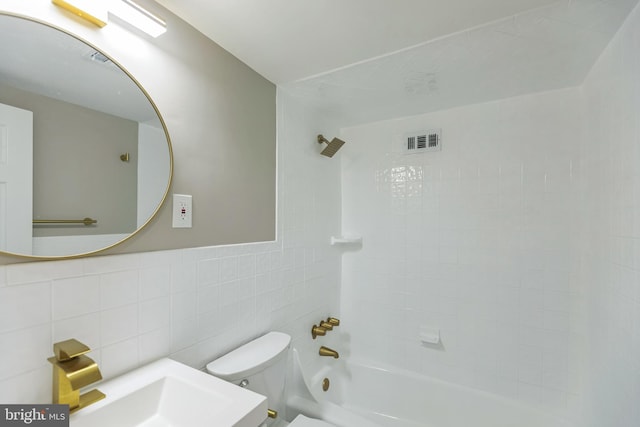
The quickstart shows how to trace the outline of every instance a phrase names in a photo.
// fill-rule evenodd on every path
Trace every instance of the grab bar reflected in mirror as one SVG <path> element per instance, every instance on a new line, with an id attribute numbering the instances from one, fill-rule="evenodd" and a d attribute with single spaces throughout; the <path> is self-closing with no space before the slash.
<path id="1" fill-rule="evenodd" d="M 75 220 L 76 219 L 66 220 L 61 219 L 59 220 L 46 220 L 48 219 L 34 220 L 32 221 L 34 225 L 51 224 L 83 224 L 86 226 L 97 224 L 97 220 L 87 217 L 87 218 Z"/>

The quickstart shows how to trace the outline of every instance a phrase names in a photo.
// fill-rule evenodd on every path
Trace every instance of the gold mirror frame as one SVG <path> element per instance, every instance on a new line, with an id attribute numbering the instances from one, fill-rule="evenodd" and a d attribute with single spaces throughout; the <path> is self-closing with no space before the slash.
<path id="1" fill-rule="evenodd" d="M 173 179 L 174 165 L 173 152 L 171 140 L 165 121 L 160 112 L 157 106 L 149 94 L 135 77 L 124 67 L 117 61 L 92 43 L 62 28 L 47 22 L 32 17 L 0 10 L 0 16 L 11 17 L 24 20 L 32 23 L 39 24 L 64 34 L 74 39 L 96 51 L 107 58 L 136 85 L 147 100 L 155 112 L 160 123 L 166 140 L 169 160 L 168 181 L 162 197 L 148 219 L 138 227 L 134 231 L 124 238 L 106 246 L 85 252 L 75 254 L 63 255 L 38 255 L 17 253 L 0 250 L 0 255 L 10 256 L 36 260 L 55 260 L 72 259 L 84 257 L 101 253 L 121 244 L 129 240 L 147 226 L 157 215 L 159 211 L 164 204 L 169 193 Z"/>

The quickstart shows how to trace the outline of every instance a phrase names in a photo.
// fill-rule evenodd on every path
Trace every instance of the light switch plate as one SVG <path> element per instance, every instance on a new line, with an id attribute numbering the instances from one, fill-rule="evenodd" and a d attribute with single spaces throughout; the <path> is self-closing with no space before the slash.
<path id="1" fill-rule="evenodd" d="M 192 195 L 173 194 L 173 217 L 172 224 L 173 228 L 192 228 Z"/>

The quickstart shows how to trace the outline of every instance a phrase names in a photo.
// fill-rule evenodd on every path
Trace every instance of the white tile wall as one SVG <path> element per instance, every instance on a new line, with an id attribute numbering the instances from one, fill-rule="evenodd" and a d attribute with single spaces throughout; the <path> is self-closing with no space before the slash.
<path id="1" fill-rule="evenodd" d="M 580 309 L 583 290 L 578 282 L 580 233 L 581 157 L 581 106 L 579 89 L 566 89 L 345 129 L 340 133 L 346 141 L 343 163 L 343 233 L 364 237 L 363 249 L 345 254 L 342 297 L 343 317 L 352 337 L 353 356 L 402 367 L 449 381 L 516 398 L 562 413 L 566 412 L 568 402 L 577 392 L 578 382 L 573 373 L 580 365 L 579 350 L 582 329 L 573 319 Z M 442 128 L 443 149 L 439 152 L 405 155 L 401 148 L 403 133 L 433 128 Z M 419 339 L 420 326 L 441 329 L 442 345 L 422 345 Z"/>
<path id="2" fill-rule="evenodd" d="M 314 348 L 308 329 L 322 317 L 339 313 L 340 254 L 330 250 L 329 237 L 340 232 L 340 165 L 337 159 L 331 160 L 319 155 L 315 134 L 337 132 L 325 121 L 320 121 L 314 113 L 296 104 L 281 92 L 278 96 L 279 183 L 278 239 L 274 242 L 96 257 L 64 261 L 38 262 L 0 266 L 0 403 L 50 402 L 51 369 L 46 359 L 51 356 L 53 342 L 75 337 L 94 349 L 89 355 L 99 362 L 104 377 L 109 378 L 163 356 L 169 356 L 199 368 L 217 356 L 269 330 L 280 330 L 292 334 L 296 346 L 308 356 Z"/>
<path id="3" fill-rule="evenodd" d="M 640 191 L 640 81 L 638 77 L 640 73 L 640 11 L 636 8 L 593 69 L 583 87 L 583 92 L 586 109 L 587 136 L 585 143 L 586 192 L 585 197 L 586 228 L 590 231 L 584 247 L 585 268 L 583 281 L 589 285 L 589 324 L 589 361 L 586 384 L 588 393 L 584 407 L 582 425 L 589 427 L 623 427 L 640 425 L 640 305 L 640 207 L 638 195 Z"/>

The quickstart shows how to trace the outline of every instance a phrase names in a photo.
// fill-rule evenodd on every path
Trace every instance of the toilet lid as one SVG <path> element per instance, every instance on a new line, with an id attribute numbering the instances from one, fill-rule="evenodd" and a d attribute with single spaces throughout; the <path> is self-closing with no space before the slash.
<path id="1" fill-rule="evenodd" d="M 289 425 L 289 427 L 335 427 L 335 425 L 326 422 L 321 420 L 310 418 L 303 415 L 298 415 Z"/>

